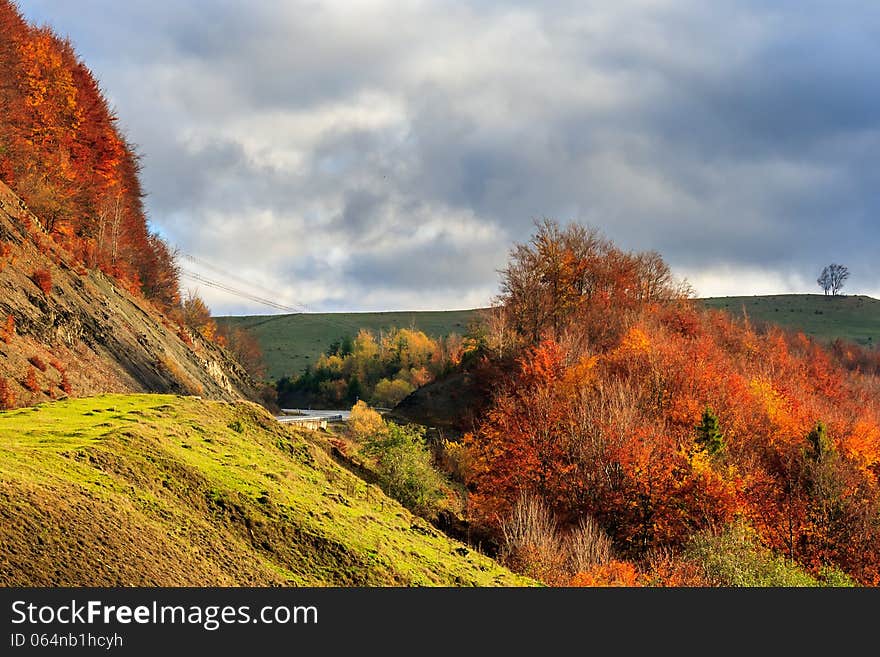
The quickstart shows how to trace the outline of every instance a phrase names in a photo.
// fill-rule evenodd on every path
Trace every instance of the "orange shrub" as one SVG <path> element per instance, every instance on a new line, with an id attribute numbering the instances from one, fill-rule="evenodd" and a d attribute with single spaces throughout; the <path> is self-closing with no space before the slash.
<path id="1" fill-rule="evenodd" d="M 569 586 L 576 587 L 632 587 L 639 586 L 638 579 L 638 573 L 633 563 L 622 561 L 611 561 L 610 563 L 596 566 L 588 571 L 579 573 L 572 578 Z"/>
<path id="2" fill-rule="evenodd" d="M 180 327 L 177 332 L 177 336 L 186 344 L 191 347 L 195 345 L 189 331 L 182 327 Z"/>
<path id="3" fill-rule="evenodd" d="M 15 321 L 13 315 L 8 315 L 3 329 L 0 333 L 4 342 L 4 343 L 8 344 L 15 333 Z"/>
<path id="4" fill-rule="evenodd" d="M 0 242 L 0 271 L 3 271 L 7 263 L 6 260 L 11 253 L 11 249 L 9 245 L 4 242 Z"/>
<path id="5" fill-rule="evenodd" d="M 29 357 L 28 361 L 35 367 L 42 372 L 45 372 L 47 369 L 47 364 L 37 355 Z"/>
<path id="6" fill-rule="evenodd" d="M 23 385 L 25 388 L 32 392 L 40 392 L 40 387 L 37 381 L 35 368 L 31 366 L 28 369 Z"/>
<path id="7" fill-rule="evenodd" d="M 5 410 L 14 408 L 16 400 L 15 394 L 8 380 L 0 376 L 0 410 Z"/>
<path id="8" fill-rule="evenodd" d="M 53 284 L 52 275 L 48 269 L 44 268 L 41 268 L 34 271 L 32 275 L 32 279 L 37 286 L 47 295 L 51 292 Z"/>

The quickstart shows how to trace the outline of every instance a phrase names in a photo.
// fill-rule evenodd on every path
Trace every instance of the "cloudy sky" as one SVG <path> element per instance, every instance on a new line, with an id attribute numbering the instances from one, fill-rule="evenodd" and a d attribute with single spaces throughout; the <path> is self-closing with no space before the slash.
<path id="1" fill-rule="evenodd" d="M 537 217 L 593 224 L 626 249 L 656 249 L 704 295 L 816 292 L 815 278 L 823 265 L 838 260 L 851 268 L 850 291 L 880 296 L 880 83 L 880 2 L 628 0 L 527 2 L 219 0 L 20 0 L 25 16 L 69 36 L 104 86 L 131 141 L 140 146 L 151 224 L 183 251 L 231 275 L 185 260 L 183 265 L 229 285 L 313 310 L 450 309 L 485 305 L 497 290 L 498 275 L 512 242 L 527 240 Z M 199 290 L 218 314 L 274 311 L 201 285 Z"/>

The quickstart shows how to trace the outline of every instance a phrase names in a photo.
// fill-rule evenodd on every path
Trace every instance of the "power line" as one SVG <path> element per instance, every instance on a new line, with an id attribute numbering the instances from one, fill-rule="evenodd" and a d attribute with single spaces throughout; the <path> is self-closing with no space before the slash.
<path id="1" fill-rule="evenodd" d="M 239 283 L 258 290 L 271 296 L 276 296 L 277 290 L 270 290 L 262 286 L 251 281 L 246 280 L 222 268 L 212 264 L 201 258 L 185 253 L 180 253 L 181 257 L 217 273 L 224 277 L 237 281 Z M 309 307 L 305 304 L 299 303 L 290 304 L 297 309 L 296 312 L 306 312 L 310 311 Z"/>
<path id="2" fill-rule="evenodd" d="M 362 328 L 350 323 L 332 319 L 322 314 L 303 310 L 309 308 L 304 304 L 297 304 L 298 307 L 289 306 L 244 290 L 239 289 L 222 282 L 214 280 L 191 270 L 180 268 L 181 275 L 212 288 L 291 314 L 298 315 L 309 315 L 319 321 L 338 329 L 342 329 L 347 333 L 356 332 Z M 246 285 L 263 290 L 269 294 L 275 293 L 231 274 L 201 259 L 187 254 L 183 254 L 185 258 L 231 278 L 235 279 Z"/>
<path id="3" fill-rule="evenodd" d="M 293 314 L 303 314 L 300 310 L 256 295 L 245 291 L 234 288 L 225 284 L 208 278 L 200 274 L 181 268 L 180 271 L 182 275 L 193 280 L 204 284 L 210 287 L 221 290 L 234 295 L 280 310 Z"/>
<path id="4" fill-rule="evenodd" d="M 231 273 L 226 269 L 213 264 L 201 258 L 188 253 L 181 253 L 180 255 L 190 261 L 211 270 L 223 276 L 237 281 L 242 284 L 259 290 L 273 297 L 277 294 L 277 290 L 271 290 L 260 285 L 244 279 L 236 275 Z M 315 309 L 307 304 L 300 301 L 295 301 L 290 304 L 295 308 L 288 312 L 299 314 L 322 315 L 315 318 L 327 323 L 350 330 L 358 331 L 362 327 L 340 320 L 332 320 L 323 316 L 327 313 L 320 313 Z"/>

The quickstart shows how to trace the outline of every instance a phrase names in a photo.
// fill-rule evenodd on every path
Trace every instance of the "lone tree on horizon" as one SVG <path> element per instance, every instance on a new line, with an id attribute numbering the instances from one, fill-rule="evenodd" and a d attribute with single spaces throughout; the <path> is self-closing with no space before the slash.
<path id="1" fill-rule="evenodd" d="M 823 289 L 825 295 L 838 296 L 843 288 L 850 275 L 848 268 L 843 265 L 834 263 L 825 267 L 817 280 L 818 285 Z"/>

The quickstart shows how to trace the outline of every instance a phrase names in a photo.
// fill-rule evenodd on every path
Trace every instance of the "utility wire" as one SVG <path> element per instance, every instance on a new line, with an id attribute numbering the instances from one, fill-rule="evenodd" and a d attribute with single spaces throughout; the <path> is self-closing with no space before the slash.
<path id="1" fill-rule="evenodd" d="M 221 268 L 193 255 L 181 252 L 180 256 L 194 263 L 211 270 L 225 277 L 236 281 L 241 284 L 260 291 L 273 297 L 277 294 L 277 291 L 268 289 L 251 281 L 246 280 Z M 294 303 L 290 305 L 296 308 L 296 312 L 313 312 L 306 304 L 298 303 Z"/>
<path id="2" fill-rule="evenodd" d="M 263 297 L 250 292 L 233 287 L 225 283 L 207 277 L 201 274 L 184 268 L 180 268 L 181 275 L 212 288 L 291 314 L 298 315 L 309 315 L 314 318 L 338 329 L 342 329 L 347 333 L 356 332 L 362 328 L 350 323 L 332 319 L 322 314 L 308 311 L 308 307 L 304 304 L 297 304 L 297 306 L 289 306 L 274 300 Z M 217 272 L 251 287 L 262 290 L 269 294 L 275 294 L 266 289 L 227 272 L 220 268 L 192 255 L 181 254 L 188 260 Z"/>
<path id="3" fill-rule="evenodd" d="M 280 310 L 293 314 L 303 314 L 299 309 L 284 305 L 269 299 L 262 298 L 254 294 L 231 287 L 223 283 L 209 279 L 200 274 L 181 268 L 181 275 L 206 285 L 255 302 Z"/>

